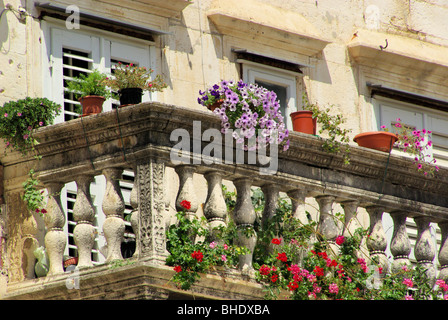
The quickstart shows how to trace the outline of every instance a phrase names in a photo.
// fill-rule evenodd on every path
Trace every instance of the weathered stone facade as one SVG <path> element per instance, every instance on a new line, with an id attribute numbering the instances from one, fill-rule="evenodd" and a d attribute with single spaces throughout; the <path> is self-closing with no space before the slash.
<path id="1" fill-rule="evenodd" d="M 321 105 L 332 105 L 332 113 L 342 113 L 348 120 L 343 127 L 352 129 L 351 135 L 377 129 L 379 116 L 371 85 L 394 88 L 394 95 L 404 91 L 407 101 L 421 97 L 440 113 L 446 112 L 448 96 L 448 38 L 446 34 L 448 6 L 436 1 L 337 1 L 197 0 L 193 1 L 173 0 L 161 1 L 151 0 L 95 1 L 85 0 L 76 4 L 82 13 L 144 27 L 151 40 L 137 39 L 138 44 L 151 48 L 151 65 L 168 81 L 168 88 L 153 97 L 159 103 L 149 103 L 40 129 L 38 153 L 44 159 L 37 164 L 31 156 L 23 158 L 15 152 L 2 155 L 4 203 L 0 221 L 0 295 L 9 298 L 168 298 L 176 289 L 160 289 L 161 283 L 170 278 L 170 270 L 162 266 L 165 256 L 164 231 L 176 205 L 186 194 L 190 199 L 197 198 L 195 206 L 211 223 L 220 224 L 223 220 L 223 204 L 215 189 L 222 179 L 233 182 L 239 191 L 237 224 L 254 224 L 247 193 L 249 186 L 260 186 L 273 202 L 279 192 L 285 192 L 294 199 L 310 198 L 320 206 L 322 231 L 332 238 L 337 227 L 328 219 L 332 206 L 341 205 L 350 213 L 359 208 L 363 224 L 378 236 L 378 242 L 369 244 L 370 254 L 385 258 L 386 245 L 397 260 L 409 260 L 409 246 L 405 227 L 406 217 L 415 218 L 418 234 L 414 251 L 416 260 L 426 263 L 434 260 L 436 249 L 429 244 L 429 222 L 438 223 L 443 234 L 438 252 L 439 267 L 448 265 L 446 244 L 448 204 L 446 194 L 446 169 L 442 169 L 436 178 L 425 178 L 418 175 L 405 157 L 387 155 L 353 146 L 351 165 L 345 166 L 342 158 L 324 153 L 319 138 L 292 134 L 290 151 L 279 159 L 279 173 L 270 178 L 259 175 L 259 167 L 244 165 L 205 165 L 177 167 L 169 162 L 170 132 L 180 127 L 192 133 L 192 121 L 201 121 L 202 129 L 219 127 L 219 120 L 197 103 L 198 92 L 223 79 L 251 78 L 248 70 L 267 70 L 287 76 L 296 95 L 291 112 L 300 107 L 301 95 Z M 0 103 L 29 96 L 54 98 L 49 74 L 54 71 L 55 65 L 49 52 L 51 27 L 64 28 L 64 14 L 39 7 L 37 1 L 10 0 L 10 7 L 0 6 Z M 121 259 L 118 247 L 123 231 L 123 200 L 115 181 L 124 169 L 132 170 L 136 177 L 131 204 L 136 213 L 132 219 L 138 239 L 135 265 L 126 266 L 126 271 L 112 272 L 103 266 L 92 267 L 87 253 L 82 255 L 81 264 L 90 267 L 80 272 L 93 283 L 85 292 L 67 289 L 61 263 L 67 235 L 62 231 L 67 218 L 57 194 L 64 183 L 76 181 L 79 192 L 75 213 L 77 245 L 87 252 L 92 245 L 92 202 L 88 189 L 93 175 L 105 175 L 107 188 L 103 208 L 109 260 Z M 45 222 L 40 216 L 28 214 L 20 199 L 21 185 L 32 167 L 37 169 L 40 181 L 49 194 L 49 214 Z M 251 281 L 245 282 L 237 277 L 235 288 L 219 291 L 209 278 L 204 282 L 203 297 L 260 298 L 259 287 Z M 33 279 L 34 248 L 45 244 L 51 253 L 53 279 Z M 124 295 L 90 292 L 99 281 L 113 287 L 114 281 L 132 287 L 132 279 L 122 275 L 127 272 L 149 284 Z M 101 35 L 104 42 L 111 37 L 124 41 L 135 38 L 93 26 L 90 20 L 90 26 L 81 24 L 79 31 Z M 389 245 L 380 219 L 385 211 L 392 216 L 395 228 Z M 238 57 L 238 49 L 262 58 L 261 63 Z M 63 9 L 74 3 L 60 0 L 51 2 Z M 295 203 L 297 216 L 305 219 L 302 205 Z M 251 257 L 246 255 L 241 263 L 250 269 Z M 285 70 L 285 64 L 299 66 L 297 71 Z M 245 244 L 251 247 L 256 239 L 246 239 Z M 282 66 L 266 62 L 273 58 Z"/>

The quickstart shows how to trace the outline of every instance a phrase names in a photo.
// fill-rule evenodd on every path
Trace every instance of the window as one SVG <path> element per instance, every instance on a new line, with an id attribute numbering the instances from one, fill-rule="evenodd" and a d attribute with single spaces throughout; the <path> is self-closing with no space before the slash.
<path id="1" fill-rule="evenodd" d="M 407 103 L 395 101 L 391 99 L 377 97 L 374 99 L 377 112 L 377 129 L 382 125 L 391 128 L 396 119 L 400 118 L 403 124 L 411 128 L 420 129 L 426 129 L 432 131 L 430 139 L 434 142 L 429 152 L 437 161 L 437 165 L 448 167 L 448 113 Z M 406 155 L 398 150 L 393 150 L 394 153 Z"/>
<path id="2" fill-rule="evenodd" d="M 49 61 L 43 61 L 44 70 L 43 83 L 52 84 L 44 87 L 44 95 L 63 106 L 63 113 L 54 121 L 59 122 L 67 121 L 78 117 L 80 113 L 80 104 L 66 88 L 67 81 L 80 74 L 85 74 L 95 69 L 105 73 L 111 73 L 112 66 L 119 62 L 138 65 L 153 69 L 154 61 L 152 60 L 154 47 L 151 42 L 130 40 L 103 33 L 86 33 L 79 31 L 71 31 L 55 25 L 49 25 L 44 32 L 46 55 Z M 103 110 L 108 111 L 117 105 L 117 101 L 110 99 L 103 104 Z M 156 97 L 147 92 L 143 96 L 141 101 L 148 101 Z"/>
<path id="3" fill-rule="evenodd" d="M 101 31 L 93 29 L 88 33 L 78 30 L 74 31 L 68 30 L 56 23 L 47 24 L 43 22 L 44 43 L 43 50 L 46 57 L 43 62 L 43 83 L 50 84 L 44 87 L 44 95 L 63 106 L 63 111 L 54 122 L 62 122 L 78 118 L 80 113 L 80 103 L 74 99 L 73 94 L 66 90 L 67 81 L 80 74 L 85 74 L 96 68 L 105 73 L 111 73 L 112 67 L 119 62 L 127 64 L 132 63 L 136 65 L 154 69 L 153 53 L 154 47 L 152 42 L 140 40 L 131 40 Z M 93 204 L 95 208 L 95 220 L 93 224 L 96 230 L 95 244 L 92 253 L 92 262 L 101 264 L 105 259 L 101 249 L 107 244 L 102 233 L 102 228 L 105 217 L 102 211 L 102 204 L 106 182 L 104 176 L 96 176 L 90 188 Z M 77 187 L 75 181 L 65 185 L 61 192 L 61 200 L 67 219 L 64 229 L 67 235 L 67 244 L 64 255 L 77 256 L 77 248 L 73 236 L 73 231 L 76 224 L 73 219 L 73 207 L 76 200 Z M 124 217 L 126 229 L 122 246 L 122 253 L 124 257 L 131 257 L 135 249 L 135 237 L 129 220 L 132 209 L 130 205 L 130 194 L 133 184 L 135 174 L 131 171 L 125 170 L 120 184 L 126 207 Z M 118 102 L 112 98 L 103 103 L 103 111 L 109 111 L 118 106 Z M 156 98 L 147 92 L 142 96 L 142 101 L 148 101 Z"/>
<path id="4" fill-rule="evenodd" d="M 284 72 L 280 69 L 271 68 L 267 68 L 260 65 L 248 64 L 243 63 L 243 81 L 257 84 L 275 92 L 279 101 L 280 101 L 281 110 L 287 129 L 292 130 L 292 123 L 290 117 L 290 113 L 297 110 L 297 85 L 296 76 Z"/>

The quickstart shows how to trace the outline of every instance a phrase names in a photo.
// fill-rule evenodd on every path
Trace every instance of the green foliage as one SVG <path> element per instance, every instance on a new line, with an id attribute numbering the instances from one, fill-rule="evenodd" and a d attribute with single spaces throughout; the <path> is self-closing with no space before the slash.
<path id="1" fill-rule="evenodd" d="M 44 198 L 42 192 L 37 188 L 38 184 L 38 180 L 34 176 L 35 171 L 31 169 L 29 172 L 29 176 L 27 180 L 22 184 L 24 191 L 22 196 L 22 200 L 26 203 L 28 209 L 32 212 L 40 213 L 41 215 L 45 213 L 45 209 L 41 209 L 44 204 Z"/>
<path id="2" fill-rule="evenodd" d="M 331 115 L 331 108 L 322 109 L 318 105 L 309 103 L 305 97 L 304 98 L 303 109 L 313 111 L 313 118 L 317 118 L 317 124 L 320 124 L 319 135 L 326 132 L 329 138 L 323 139 L 323 144 L 322 146 L 327 152 L 334 153 L 344 152 L 344 162 L 349 165 L 350 161 L 350 149 L 348 143 L 351 141 L 348 135 L 351 131 L 351 129 L 342 129 L 342 126 L 346 121 L 342 114 Z"/>
<path id="3" fill-rule="evenodd" d="M 166 232 L 167 240 L 167 249 L 170 254 L 166 260 L 167 265 L 173 266 L 176 273 L 171 280 L 179 287 L 184 290 L 190 289 L 193 284 L 200 279 L 200 274 L 213 270 L 216 266 L 233 267 L 237 265 L 239 255 L 247 254 L 247 249 L 233 245 L 236 229 L 232 223 L 229 229 L 222 227 L 218 230 L 214 230 L 219 236 L 219 240 L 215 241 L 211 240 L 211 232 L 206 223 L 205 218 L 189 217 L 183 210 L 176 214 L 177 219 L 177 223 L 170 226 Z"/>
<path id="4" fill-rule="evenodd" d="M 68 90 L 73 92 L 76 98 L 77 99 L 89 95 L 102 96 L 106 99 L 112 97 L 112 93 L 106 87 L 104 83 L 107 77 L 105 74 L 101 73 L 97 70 L 94 70 L 86 75 L 81 73 L 78 77 L 75 77 L 71 80 L 67 82 L 67 86 Z"/>
<path id="5" fill-rule="evenodd" d="M 154 71 L 153 69 L 148 69 L 145 67 L 139 67 L 132 64 L 122 64 L 120 63 L 114 67 L 113 72 L 113 77 L 104 79 L 103 83 L 109 87 L 114 90 L 118 90 L 126 88 L 139 88 L 146 91 L 153 92 L 157 91 L 161 91 L 167 87 L 167 85 L 164 81 L 161 75 L 157 75 L 151 81 L 151 76 Z"/>
<path id="6" fill-rule="evenodd" d="M 44 126 L 52 124 L 56 115 L 60 114 L 61 106 L 45 98 L 32 98 L 28 97 L 20 100 L 7 102 L 3 105 L 0 117 L 0 136 L 8 147 L 12 148 L 19 151 L 23 154 L 27 154 L 29 150 L 33 148 L 37 142 L 34 138 L 34 129 Z"/>
<path id="7" fill-rule="evenodd" d="M 448 285 L 442 280 L 437 280 L 435 287 L 428 277 L 425 269 L 419 265 L 414 268 L 403 267 L 399 272 L 384 274 L 376 259 L 369 257 L 369 253 L 363 245 L 368 235 L 368 229 L 359 228 L 349 235 L 339 235 L 334 241 L 328 241 L 318 233 L 317 223 L 310 220 L 311 215 L 307 212 L 309 223 L 304 224 L 292 215 L 291 204 L 288 198 L 280 198 L 274 216 L 262 224 L 260 217 L 265 205 L 264 196 L 259 188 L 253 188 L 252 193 L 252 203 L 258 216 L 257 222 L 250 232 L 257 232 L 257 242 L 254 252 L 253 265 L 256 270 L 256 280 L 262 284 L 265 290 L 265 299 L 326 300 L 431 300 L 448 299 Z M 206 221 L 195 218 L 189 219 L 184 212 L 177 213 L 178 223 L 167 230 L 168 248 L 170 255 L 167 259 L 167 264 L 173 266 L 176 273 L 172 280 L 183 289 L 189 289 L 200 277 L 200 273 L 208 272 L 218 265 L 236 266 L 238 262 L 238 255 L 246 253 L 248 249 L 233 246 L 238 235 L 234 224 L 231 220 L 226 228 L 222 227 L 213 233 L 220 241 L 209 243 L 210 231 L 206 225 Z M 229 212 L 234 211 L 236 195 L 235 191 L 229 191 L 223 185 L 223 193 Z M 333 218 L 339 223 L 346 221 L 344 214 L 336 213 Z M 229 258 L 225 263 L 219 259 L 223 253 Z"/>

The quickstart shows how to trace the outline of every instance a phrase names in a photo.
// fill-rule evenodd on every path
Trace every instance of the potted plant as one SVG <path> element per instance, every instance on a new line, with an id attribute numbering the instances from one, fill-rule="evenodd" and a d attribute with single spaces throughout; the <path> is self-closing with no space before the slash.
<path id="1" fill-rule="evenodd" d="M 436 164 L 436 160 L 429 155 L 427 151 L 432 145 L 432 141 L 430 138 L 431 131 L 425 129 L 419 130 L 410 127 L 402 123 L 401 119 L 397 118 L 393 126 L 395 133 L 391 133 L 387 127 L 383 125 L 381 127 L 382 131 L 377 131 L 358 134 L 354 139 L 359 145 L 380 150 L 378 146 L 379 137 L 388 137 L 383 139 L 385 144 L 383 151 L 390 152 L 393 146 L 394 146 L 413 157 L 414 163 L 417 167 L 417 170 L 425 175 L 434 175 L 439 169 Z M 368 140 L 373 139 L 377 140 L 376 146 L 372 146 Z"/>
<path id="2" fill-rule="evenodd" d="M 247 84 L 240 80 L 237 82 L 224 80 L 216 84 L 204 91 L 199 91 L 198 103 L 206 107 L 221 117 L 221 132 L 226 134 L 231 132 L 234 138 L 244 149 L 253 151 L 265 146 L 270 143 L 276 143 L 282 146 L 285 152 L 289 147 L 289 132 L 286 128 L 283 116 L 280 110 L 280 105 L 275 92 L 254 84 Z"/>
<path id="3" fill-rule="evenodd" d="M 103 82 L 107 77 L 106 75 L 101 73 L 97 70 L 94 70 L 87 74 L 81 74 L 77 77 L 75 77 L 67 83 L 67 88 L 74 93 L 75 97 L 81 103 L 82 109 L 82 116 L 100 113 L 102 112 L 102 106 L 105 100 L 113 96 L 112 95 Z"/>
<path id="4" fill-rule="evenodd" d="M 360 146 L 385 152 L 390 152 L 393 146 L 398 139 L 396 134 L 384 131 L 374 131 L 370 132 L 366 132 L 358 134 L 354 137 L 354 141 Z"/>
<path id="5" fill-rule="evenodd" d="M 309 103 L 305 96 L 303 98 L 303 111 L 293 112 L 291 115 L 293 123 L 293 130 L 301 132 L 316 135 L 318 124 L 320 128 L 318 132 L 320 134 L 326 133 L 328 137 L 324 139 L 322 147 L 328 152 L 333 153 L 344 151 L 344 162 L 349 165 L 350 159 L 350 149 L 348 144 L 350 140 L 348 134 L 352 131 L 349 129 L 342 129 L 342 125 L 346 120 L 341 114 L 331 115 L 331 107 L 321 108 L 316 104 Z"/>
<path id="6" fill-rule="evenodd" d="M 3 105 L 0 120 L 0 136 L 4 141 L 7 147 L 20 151 L 22 154 L 26 154 L 37 142 L 33 137 L 34 130 L 40 127 L 52 124 L 56 115 L 60 113 L 62 106 L 45 98 L 28 98 L 7 102 Z"/>
<path id="7" fill-rule="evenodd" d="M 297 110 L 299 111 L 292 112 L 290 115 L 292 121 L 293 129 L 294 131 L 309 134 L 316 135 L 317 125 L 317 118 L 313 117 L 313 111 L 309 110 Z"/>
<path id="8" fill-rule="evenodd" d="M 109 77 L 104 80 L 103 83 L 119 93 L 120 105 L 123 106 L 130 104 L 134 104 L 141 103 L 142 99 L 142 95 L 144 91 L 154 92 L 157 91 L 161 91 L 168 86 L 164 81 L 161 75 L 157 75 L 154 79 L 151 80 L 151 76 L 154 71 L 153 69 L 148 69 L 145 67 L 138 67 L 132 63 L 128 64 L 123 64 L 120 62 L 112 69 L 113 77 Z"/>

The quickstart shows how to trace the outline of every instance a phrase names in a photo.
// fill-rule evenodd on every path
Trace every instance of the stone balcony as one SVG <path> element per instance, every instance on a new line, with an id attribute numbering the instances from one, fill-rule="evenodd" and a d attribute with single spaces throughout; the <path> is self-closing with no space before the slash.
<path id="1" fill-rule="evenodd" d="M 39 129 L 36 136 L 40 142 L 35 152 L 43 158 L 37 162 L 32 156 L 22 157 L 13 153 L 3 156 L 5 195 L 6 244 L 2 248 L 9 281 L 3 299 L 165 299 L 186 298 L 225 299 L 259 299 L 263 297 L 262 287 L 241 268 L 231 273 L 206 275 L 190 292 L 179 290 L 169 281 L 174 271 L 164 263 L 167 255 L 165 233 L 170 202 L 179 205 L 181 200 L 187 199 L 192 202 L 191 214 L 202 210 L 210 224 L 224 223 L 225 205 L 220 186 L 224 180 L 233 183 L 238 194 L 234 217 L 236 227 L 254 224 L 255 219 L 250 199 L 251 187 L 262 187 L 266 201 L 263 217 L 272 217 L 279 194 L 285 194 L 291 198 L 295 217 L 303 216 L 305 200 L 312 198 L 318 204 L 320 213 L 317 219 L 321 230 L 328 239 L 334 239 L 341 231 L 332 218 L 334 205 L 340 205 L 345 212 L 346 226 L 356 210 L 364 210 L 369 218 L 371 235 L 376 235 L 368 248 L 371 256 L 378 256 L 385 268 L 393 267 L 395 263 L 409 258 L 410 251 L 400 243 L 406 238 L 406 218 L 413 218 L 419 230 L 414 250 L 415 260 L 443 278 L 448 276 L 448 246 L 446 239 L 448 228 L 448 170 L 442 168 L 435 177 L 425 177 L 417 172 L 409 159 L 351 145 L 351 163 L 345 166 L 343 156 L 325 152 L 319 137 L 294 132 L 290 133 L 290 149 L 279 153 L 277 171 L 273 174 L 260 174 L 262 166 L 258 164 L 226 162 L 206 164 L 199 153 L 209 142 L 201 140 L 203 131 L 209 128 L 220 129 L 220 119 L 207 110 L 199 110 L 155 103 L 144 103 L 123 108 Z M 77 272 L 64 272 L 62 259 L 67 237 L 62 230 L 66 218 L 61 206 L 59 192 L 64 184 L 76 181 L 78 190 L 73 215 L 77 223 L 74 233 L 78 248 L 79 259 Z M 89 190 L 90 183 L 96 175 L 105 175 L 106 187 L 102 208 L 105 218 L 102 228 L 108 244 L 106 263 L 94 266 L 90 258 L 93 241 L 91 237 L 94 211 Z M 27 214 L 18 197 L 19 187 L 29 169 L 34 166 L 43 188 L 48 189 L 48 201 L 44 235 L 40 238 L 39 228 L 34 216 Z M 135 256 L 124 260 L 119 250 L 124 229 L 124 203 L 118 182 L 124 169 L 135 171 L 134 187 L 131 193 L 131 204 L 134 210 L 132 224 L 137 240 Z M 169 140 L 174 129 L 184 129 L 190 134 L 193 153 L 189 154 L 189 163 L 173 163 L 169 154 L 177 142 Z M 45 243 L 50 261 L 50 271 L 46 277 L 34 279 L 32 272 L 35 263 L 29 249 Z M 386 238 L 381 218 L 386 211 L 393 217 L 394 235 L 389 244 Z M 440 247 L 436 248 L 430 240 L 430 223 L 437 223 L 441 231 Z M 198 188 L 193 183 L 193 177 L 201 176 L 206 196 L 204 200 L 197 194 Z M 179 177 L 175 190 L 166 183 L 167 171 Z M 251 267 L 251 255 L 241 258 L 240 263 Z M 200 121 L 202 132 L 197 133 L 192 121 Z M 386 259 L 386 247 L 390 248 L 394 261 Z M 73 281 L 79 281 L 79 288 L 73 289 Z"/>

